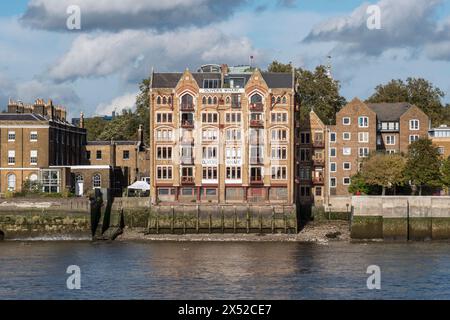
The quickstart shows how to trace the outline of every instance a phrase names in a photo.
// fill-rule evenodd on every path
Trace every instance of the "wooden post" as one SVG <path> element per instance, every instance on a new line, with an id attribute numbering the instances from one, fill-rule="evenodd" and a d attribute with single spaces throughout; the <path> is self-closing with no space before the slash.
<path id="1" fill-rule="evenodd" d="M 183 213 L 183 234 L 186 234 L 186 215 L 184 210 Z"/>
<path id="2" fill-rule="evenodd" d="M 158 235 L 159 233 L 159 219 L 160 209 L 158 206 L 157 210 L 156 219 L 156 231 Z"/>
<path id="3" fill-rule="evenodd" d="M 197 205 L 197 216 L 196 227 L 196 231 L 198 235 L 199 232 L 199 227 L 200 211 L 200 207 L 201 206 Z"/>
<path id="4" fill-rule="evenodd" d="M 250 221 L 249 206 L 247 206 L 247 224 L 246 222 L 247 228 L 247 234 L 251 233 L 250 232 Z"/>
<path id="5" fill-rule="evenodd" d="M 224 209 L 222 205 L 221 207 L 222 223 L 222 233 L 223 235 L 225 231 L 224 218 Z"/>
<path id="6" fill-rule="evenodd" d="M 234 207 L 234 217 L 233 222 L 234 234 L 236 234 L 237 222 L 237 209 L 235 205 Z"/>
<path id="7" fill-rule="evenodd" d="M 263 227 L 263 220 L 262 215 L 261 208 L 260 206 L 259 211 L 260 227 L 260 232 L 262 235 Z"/>
<path id="8" fill-rule="evenodd" d="M 287 219 L 285 211 L 285 209 L 284 205 L 282 206 L 283 210 L 284 223 L 285 233 L 286 235 L 287 233 Z"/>
<path id="9" fill-rule="evenodd" d="M 275 207 L 272 207 L 272 223 L 271 221 L 272 234 L 276 233 L 275 232 Z"/>
<path id="10" fill-rule="evenodd" d="M 175 210 L 173 206 L 171 208 L 172 217 L 171 222 L 171 233 L 174 234 L 174 224 L 175 214 Z"/>
<path id="11" fill-rule="evenodd" d="M 213 233 L 212 232 L 212 215 L 210 211 L 209 213 L 209 234 Z"/>

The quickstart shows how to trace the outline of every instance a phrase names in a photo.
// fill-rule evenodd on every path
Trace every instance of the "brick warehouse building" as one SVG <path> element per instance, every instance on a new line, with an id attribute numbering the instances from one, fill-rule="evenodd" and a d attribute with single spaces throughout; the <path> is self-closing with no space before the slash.
<path id="1" fill-rule="evenodd" d="M 429 120 L 428 116 L 416 106 L 406 103 L 389 103 L 367 104 L 355 98 L 336 114 L 336 125 L 329 127 L 329 148 L 328 152 L 329 186 L 327 194 L 331 196 L 349 196 L 348 188 L 351 182 L 351 177 L 357 173 L 363 160 L 368 157 L 371 152 L 381 151 L 392 153 L 407 153 L 410 143 L 417 140 L 428 136 Z"/>
<path id="2" fill-rule="evenodd" d="M 294 98 L 294 73 L 263 73 L 259 71 L 247 72 L 224 66 L 206 67 L 193 74 L 188 69 L 183 73 L 153 73 L 150 92 L 151 172 L 151 202 L 217 202 L 221 203 L 244 202 L 281 203 L 292 204 L 294 200 Z"/>

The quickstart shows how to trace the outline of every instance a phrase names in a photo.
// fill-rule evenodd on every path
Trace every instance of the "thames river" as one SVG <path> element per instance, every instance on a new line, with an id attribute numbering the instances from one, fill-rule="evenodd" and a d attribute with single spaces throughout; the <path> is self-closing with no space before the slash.
<path id="1" fill-rule="evenodd" d="M 175 243 L 125 242 L 103 243 L 79 242 L 0 242 L 0 299 L 221 299 L 450 299 L 450 243 L 353 243 L 339 242 L 324 244 L 278 243 Z M 372 265 L 380 266 L 381 274 L 381 290 L 371 290 L 367 289 L 367 268 Z M 80 267 L 81 290 L 68 290 L 66 283 L 68 266 Z"/>

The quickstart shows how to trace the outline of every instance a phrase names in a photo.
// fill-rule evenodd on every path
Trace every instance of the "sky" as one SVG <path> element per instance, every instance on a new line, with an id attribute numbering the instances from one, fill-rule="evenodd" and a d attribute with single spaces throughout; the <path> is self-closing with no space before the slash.
<path id="1" fill-rule="evenodd" d="M 151 69 L 162 72 L 180 72 L 187 68 L 194 71 L 202 64 L 211 63 L 235 65 L 248 64 L 250 56 L 255 56 L 255 65 L 264 70 L 274 60 L 313 70 L 318 65 L 327 63 L 327 56 L 332 56 L 332 76 L 341 83 L 341 94 L 349 100 L 355 97 L 365 99 L 373 93 L 376 86 L 394 79 L 405 79 L 409 77 L 423 77 L 442 89 L 446 95 L 443 102 L 450 103 L 450 0 L 241 0 L 16 0 L 0 2 L 0 110 L 5 110 L 9 98 L 31 103 L 38 98 L 51 99 L 68 109 L 70 117 L 76 117 L 82 112 L 89 116 L 110 114 L 114 111 L 133 107 L 140 82 L 151 74 Z M 66 24 L 72 13 L 68 8 L 74 5 L 80 9 L 80 29 L 70 30 Z"/>

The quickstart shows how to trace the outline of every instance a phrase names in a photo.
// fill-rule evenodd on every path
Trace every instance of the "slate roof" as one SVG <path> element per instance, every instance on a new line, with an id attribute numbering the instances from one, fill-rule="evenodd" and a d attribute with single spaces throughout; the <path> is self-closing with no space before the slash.
<path id="1" fill-rule="evenodd" d="M 269 88 L 293 88 L 293 78 L 291 73 L 271 73 L 263 72 L 262 75 L 267 84 Z M 164 89 L 165 88 L 175 88 L 184 73 L 154 73 L 153 78 L 152 87 Z M 221 79 L 221 73 L 192 73 L 196 81 L 200 87 L 203 87 L 203 79 Z M 244 74 L 231 74 L 227 76 L 232 77 L 245 78 L 246 83 L 250 78 L 251 74 L 248 73 Z"/>
<path id="2" fill-rule="evenodd" d="M 88 147 L 90 145 L 104 146 L 105 145 L 111 145 L 111 141 L 88 141 L 87 143 Z M 135 145 L 139 143 L 138 141 L 114 141 L 113 139 L 113 143 L 119 145 Z"/>
<path id="3" fill-rule="evenodd" d="M 0 113 L 0 121 L 46 121 L 48 120 L 44 117 L 38 114 L 28 113 L 21 114 L 17 113 Z"/>
<path id="4" fill-rule="evenodd" d="M 412 105 L 408 103 L 368 103 L 367 106 L 377 114 L 378 121 L 386 122 L 389 121 L 399 121 L 401 116 L 409 109 Z"/>

